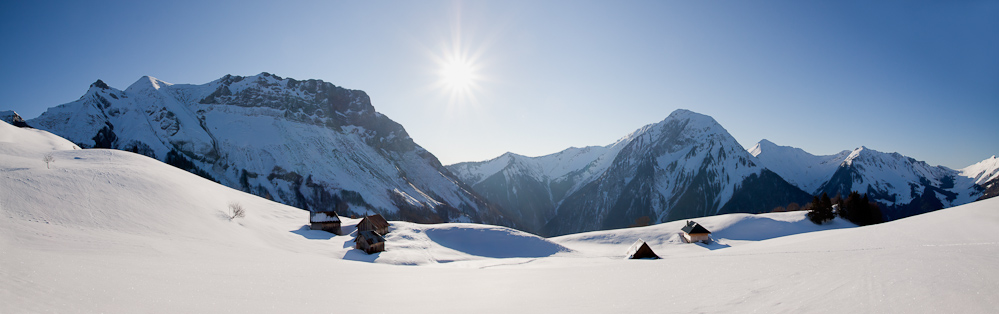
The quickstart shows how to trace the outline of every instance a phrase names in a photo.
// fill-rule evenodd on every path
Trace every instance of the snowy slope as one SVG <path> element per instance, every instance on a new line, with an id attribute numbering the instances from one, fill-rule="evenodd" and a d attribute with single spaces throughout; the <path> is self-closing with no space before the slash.
<path id="1" fill-rule="evenodd" d="M 865 193 L 874 201 L 881 203 L 885 207 L 882 211 L 886 219 L 896 219 L 923 213 L 934 210 L 972 202 L 981 196 L 981 188 L 975 184 L 975 180 L 947 167 L 939 166 L 931 166 L 924 162 L 896 153 L 885 153 L 862 147 L 851 152 L 830 179 L 817 191 L 832 195 L 841 194 L 845 195 L 851 191 Z"/>
<path id="2" fill-rule="evenodd" d="M 529 157 L 508 153 L 494 159 L 482 162 L 467 162 L 448 166 L 449 170 L 473 188 L 477 192 L 519 218 L 524 229 L 537 232 L 556 213 L 556 209 L 564 199 L 605 172 L 619 151 L 631 140 L 628 136 L 613 144 L 601 147 L 570 148 L 554 154 L 538 157 Z"/>
<path id="3" fill-rule="evenodd" d="M 0 312 L 174 313 L 229 312 L 254 313 L 295 312 L 535 313 L 550 312 L 598 313 L 619 312 L 856 312 L 901 313 L 952 311 L 987 314 L 998 307 L 999 273 L 994 267 L 999 251 L 999 199 L 983 201 L 878 225 L 855 227 L 838 220 L 830 225 L 816 226 L 804 220 L 801 213 L 701 217 L 697 221 L 713 231 L 714 245 L 671 243 L 680 224 L 668 223 L 650 227 L 603 231 L 546 239 L 506 228 L 471 224 L 421 225 L 394 221 L 386 252 L 366 256 L 348 248 L 348 237 L 304 229 L 308 213 L 216 184 L 143 156 L 115 150 L 74 150 L 73 144 L 38 130 L 16 129 L 0 122 Z M 621 259 L 636 236 L 644 238 L 663 259 L 635 261 Z M 248 208 L 247 217 L 231 221 L 219 215 L 228 202 L 236 201 Z M 49 152 L 57 156 L 53 169 L 46 169 L 38 156 Z M 357 291 L 369 292 L 376 302 L 356 301 Z M 348 232 L 358 220 L 341 217 Z"/>
<path id="4" fill-rule="evenodd" d="M 793 235 L 826 230 L 857 227 L 855 225 L 838 217 L 831 222 L 821 225 L 817 225 L 808 220 L 805 211 L 770 213 L 757 215 L 745 214 L 729 214 L 704 217 L 693 219 L 711 232 L 712 243 L 691 245 L 683 241 L 681 228 L 685 225 L 687 220 L 674 221 L 645 227 L 596 231 L 568 235 L 551 238 L 552 241 L 572 249 L 576 252 L 591 256 L 620 257 L 622 246 L 640 239 L 644 240 L 656 253 L 661 252 L 670 256 L 703 253 L 705 249 L 714 250 L 744 245 L 770 239 Z"/>
<path id="5" fill-rule="evenodd" d="M 845 150 L 835 155 L 819 156 L 810 154 L 799 148 L 787 146 L 780 146 L 764 139 L 749 150 L 750 154 L 757 158 L 760 165 L 775 172 L 790 183 L 809 193 L 813 193 L 830 178 L 844 160 L 850 155 L 851 151 Z"/>
<path id="6" fill-rule="evenodd" d="M 480 183 L 499 172 L 514 172 L 521 173 L 549 181 L 557 182 L 573 178 L 576 183 L 573 187 L 590 182 L 593 176 L 606 170 L 616 153 L 623 147 L 622 141 L 606 146 L 596 146 L 581 148 L 573 147 L 557 153 L 538 157 L 530 157 L 509 153 L 488 161 L 480 162 L 465 162 L 448 166 L 449 169 L 465 182 L 474 185 Z"/>
<path id="7" fill-rule="evenodd" d="M 975 184 L 983 185 L 987 182 L 994 180 L 999 179 L 999 159 L 994 155 L 989 158 L 982 161 L 959 170 L 961 176 L 971 178 Z"/>
<path id="8" fill-rule="evenodd" d="M 319 80 L 300 81 L 263 73 L 251 77 L 227 76 L 203 85 L 171 84 L 152 77 L 143 77 L 123 91 L 111 87 L 100 81 L 95 82 L 81 99 L 50 109 L 28 123 L 62 136 L 85 147 L 112 148 L 130 151 L 153 157 L 228 186 L 304 209 L 335 209 L 345 214 L 379 212 L 391 218 L 403 218 L 415 221 L 470 221 L 512 224 L 496 209 L 471 191 L 445 169 L 433 155 L 413 142 L 401 125 L 376 112 L 365 92 L 344 89 Z"/>
<path id="9" fill-rule="evenodd" d="M 765 139 L 749 150 L 761 165 L 779 174 L 789 182 L 813 194 L 845 195 L 853 191 L 867 194 L 870 198 L 886 207 L 883 211 L 886 219 L 897 219 L 938 209 L 972 202 L 982 196 L 982 184 L 999 176 L 999 161 L 993 157 L 960 170 L 955 170 L 941 166 L 931 166 L 924 162 L 896 153 L 884 153 L 864 147 L 827 156 L 815 156 L 795 147 L 779 146 Z"/>

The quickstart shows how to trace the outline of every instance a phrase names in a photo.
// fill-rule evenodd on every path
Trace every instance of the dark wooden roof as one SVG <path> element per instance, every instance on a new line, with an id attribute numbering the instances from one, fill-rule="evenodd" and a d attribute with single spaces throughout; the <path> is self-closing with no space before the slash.
<path id="1" fill-rule="evenodd" d="M 310 223 L 340 222 L 340 220 L 336 212 L 332 211 L 320 211 L 318 212 L 310 212 Z"/>
<path id="2" fill-rule="evenodd" d="M 645 258 L 660 259 L 660 257 L 652 251 L 648 244 L 643 242 L 641 246 L 635 251 L 635 253 L 628 257 L 631 259 L 641 259 Z"/>
<path id="3" fill-rule="evenodd" d="M 367 223 L 375 229 L 386 228 L 390 226 L 386 219 L 379 214 L 375 215 L 367 216 L 359 223 L 359 225 Z"/>
<path id="4" fill-rule="evenodd" d="M 681 230 L 686 233 L 689 234 L 699 234 L 697 233 L 706 234 L 710 234 L 711 232 L 706 229 L 699 224 L 693 221 L 687 221 L 687 224 Z"/>
<path id="5" fill-rule="evenodd" d="M 366 230 L 364 231 L 360 231 L 355 241 L 365 241 L 369 245 L 387 241 L 384 238 L 384 237 L 375 232 L 371 230 Z"/>

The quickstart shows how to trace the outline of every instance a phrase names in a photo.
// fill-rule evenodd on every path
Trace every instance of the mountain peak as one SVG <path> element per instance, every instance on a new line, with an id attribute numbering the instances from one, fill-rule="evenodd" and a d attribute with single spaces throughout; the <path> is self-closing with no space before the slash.
<path id="1" fill-rule="evenodd" d="M 151 76 L 143 76 L 125 90 L 127 91 L 133 91 L 145 89 L 149 89 L 158 90 L 163 87 L 173 85 L 173 84 L 163 81 Z"/>
<path id="2" fill-rule="evenodd" d="M 499 157 L 508 158 L 510 158 L 512 163 L 513 158 L 514 159 L 519 158 L 523 158 L 526 156 L 521 155 L 511 152 L 507 152 L 503 154 Z"/>
<path id="3" fill-rule="evenodd" d="M 106 84 L 106 83 L 99 79 L 98 80 L 90 85 L 90 87 L 95 87 L 103 89 L 108 89 L 111 87 Z"/>
<path id="4" fill-rule="evenodd" d="M 648 135 L 654 139 L 674 141 L 681 141 L 673 144 L 692 143 L 704 143 L 710 138 L 715 138 L 727 143 L 726 146 L 734 147 L 739 144 L 731 134 L 713 118 L 709 116 L 684 109 L 677 109 L 662 121 L 657 123 L 648 125 L 624 138 L 629 140 L 633 139 L 637 139 L 644 135 Z M 739 150 L 744 150 L 743 146 L 739 145 Z M 680 147 L 676 145 L 669 145 L 672 147 Z"/>
<path id="5" fill-rule="evenodd" d="M 716 120 L 709 116 L 691 111 L 686 109 L 677 109 L 670 114 L 664 121 L 673 120 L 685 120 L 696 121 L 708 124 L 718 124 Z"/>
<path id="6" fill-rule="evenodd" d="M 994 179 L 999 178 L 999 158 L 995 155 L 991 156 L 991 157 L 959 170 L 963 176 L 969 177 L 975 180 L 975 183 L 981 185 Z"/>
<path id="7" fill-rule="evenodd" d="M 256 76 L 261 77 L 271 77 L 277 80 L 283 80 L 285 79 L 281 77 L 270 73 L 268 72 L 262 72 Z"/>
<path id="8" fill-rule="evenodd" d="M 774 150 L 780 146 L 766 139 L 762 139 L 752 148 L 747 151 L 753 156 L 758 157 L 762 152 L 767 151 Z"/>
<path id="9" fill-rule="evenodd" d="M 8 110 L 6 111 L 0 111 L 0 120 L 17 127 L 23 127 L 27 126 L 24 119 L 18 114 L 12 110 Z"/>

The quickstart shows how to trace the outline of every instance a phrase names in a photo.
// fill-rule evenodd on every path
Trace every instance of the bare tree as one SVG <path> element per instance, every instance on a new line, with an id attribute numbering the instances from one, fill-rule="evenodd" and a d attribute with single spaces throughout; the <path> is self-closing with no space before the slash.
<path id="1" fill-rule="evenodd" d="M 46 164 L 47 169 L 50 169 L 50 163 L 54 163 L 55 159 L 53 155 L 50 153 L 48 154 L 46 154 L 43 158 L 43 160 Z"/>
<path id="2" fill-rule="evenodd" d="M 797 203 L 795 202 L 791 202 L 787 207 L 787 211 L 798 211 L 802 209 L 800 205 Z"/>
<path id="3" fill-rule="evenodd" d="M 229 205 L 228 217 L 231 221 L 232 220 L 236 218 L 241 218 L 245 217 L 245 209 L 242 205 L 237 202 L 230 202 Z"/>

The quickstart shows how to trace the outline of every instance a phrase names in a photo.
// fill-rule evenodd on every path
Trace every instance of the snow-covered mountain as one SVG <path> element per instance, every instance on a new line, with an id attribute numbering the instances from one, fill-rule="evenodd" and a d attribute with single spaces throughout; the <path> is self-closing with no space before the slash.
<path id="1" fill-rule="evenodd" d="M 66 138 L 83 147 L 112 148 L 130 151 L 153 157 L 228 186 L 304 209 L 335 209 L 345 215 L 378 212 L 391 218 L 415 221 L 469 221 L 513 225 L 498 209 L 473 192 L 441 165 L 437 158 L 414 142 L 402 126 L 376 111 L 364 91 L 345 89 L 320 80 L 299 80 L 263 73 L 247 77 L 227 75 L 210 83 L 199 85 L 171 84 L 146 75 L 124 90 L 114 89 L 98 79 L 79 100 L 51 108 L 28 124 Z"/>
<path id="2" fill-rule="evenodd" d="M 758 159 L 758 163 L 776 173 L 789 182 L 807 192 L 812 193 L 829 179 L 851 152 L 846 150 L 834 155 L 820 156 L 812 155 L 799 148 L 778 145 L 764 139 L 750 149 L 749 153 Z"/>
<path id="3" fill-rule="evenodd" d="M 2 121 L 17 127 L 26 127 L 27 125 L 22 117 L 14 111 L 10 110 L 0 111 L 0 121 Z"/>
<path id="4" fill-rule="evenodd" d="M 777 145 L 764 140 L 748 151 L 757 158 L 759 164 L 779 174 L 789 182 L 812 194 L 845 195 L 853 191 L 867 194 L 869 198 L 882 204 L 882 211 L 886 220 L 896 219 L 971 202 L 982 197 L 985 183 L 999 177 L 999 161 L 993 157 L 963 169 L 956 170 L 941 166 L 931 166 L 924 162 L 896 153 L 884 153 L 864 147 L 827 156 L 814 156 L 798 148 Z"/>
<path id="5" fill-rule="evenodd" d="M 468 162 L 447 166 L 451 171 L 483 196 L 504 208 L 509 214 L 517 216 L 525 229 L 538 232 L 547 221 L 555 216 L 557 206 L 567 197 L 595 179 L 606 171 L 619 151 L 630 141 L 631 137 L 626 137 L 611 145 L 580 148 L 570 148 L 554 154 L 538 157 L 529 157 L 508 153 L 486 162 Z"/>
<path id="6" fill-rule="evenodd" d="M 532 158 L 508 154 L 486 162 L 457 164 L 448 167 L 482 195 L 509 208 L 518 208 L 526 226 L 543 226 L 531 231 L 547 235 L 558 235 L 586 231 L 625 227 L 642 221 L 656 223 L 723 213 L 763 211 L 792 201 L 803 202 L 809 198 L 808 194 L 789 184 L 772 172 L 755 164 L 753 159 L 723 127 L 710 117 L 686 110 L 677 110 L 664 120 L 644 127 L 610 145 L 603 147 L 573 148 L 551 155 Z"/>
<path id="7" fill-rule="evenodd" d="M 982 190 L 982 194 L 979 198 L 979 200 L 999 196 L 999 159 L 994 154 L 993 156 L 980 162 L 959 170 L 962 176 L 972 178 L 977 185 L 981 186 Z"/>
<path id="8" fill-rule="evenodd" d="M 989 158 L 982 161 L 959 170 L 960 175 L 966 177 L 971 178 L 975 184 L 983 185 L 988 182 L 999 179 L 999 158 L 994 155 Z"/>

